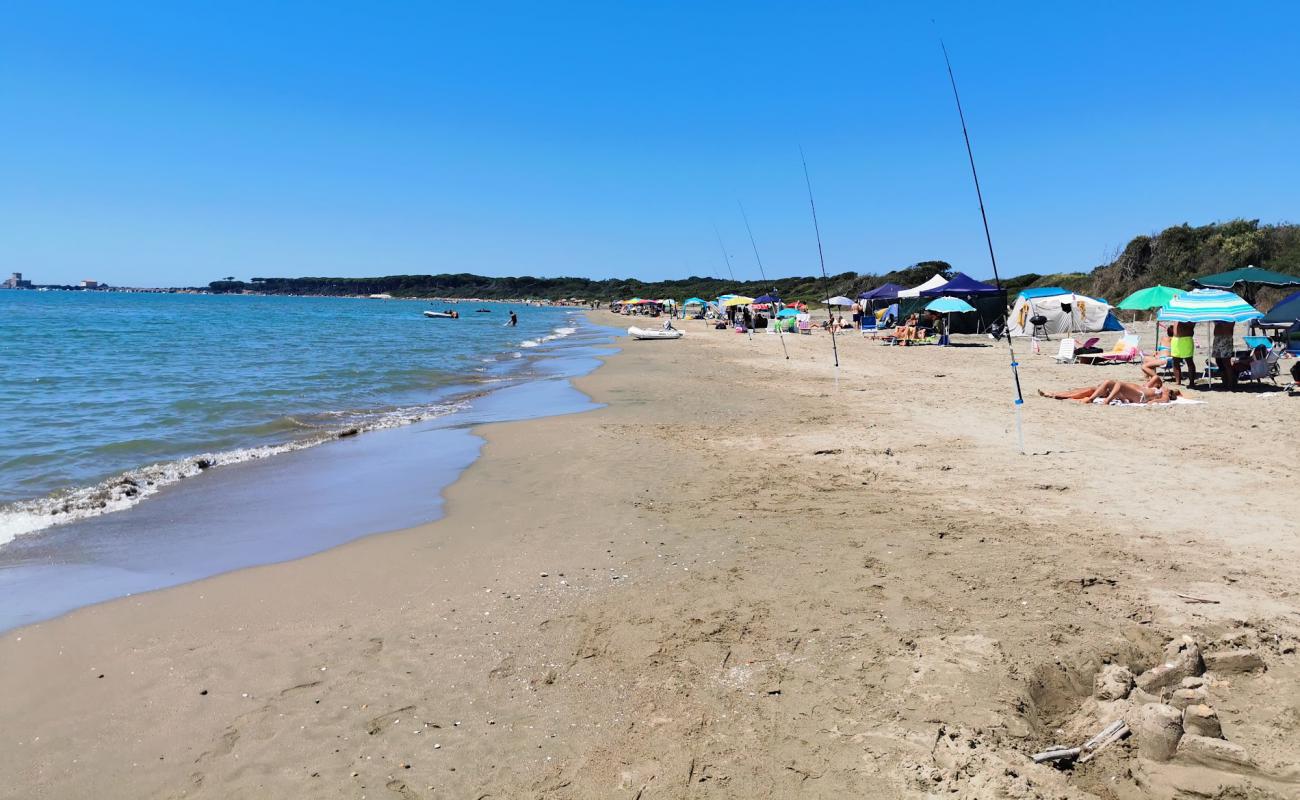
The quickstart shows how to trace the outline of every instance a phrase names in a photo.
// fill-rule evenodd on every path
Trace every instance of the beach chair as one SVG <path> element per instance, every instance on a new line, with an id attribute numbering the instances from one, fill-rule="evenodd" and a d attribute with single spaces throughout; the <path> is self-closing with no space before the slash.
<path id="1" fill-rule="evenodd" d="M 807 320 L 799 320 L 797 323 L 797 329 L 799 334 L 804 334 L 811 335 L 812 329 L 811 321 Z"/>
<path id="2" fill-rule="evenodd" d="M 1126 334 L 1116 343 L 1110 352 L 1092 355 L 1082 355 L 1077 357 L 1078 363 L 1091 364 L 1129 363 L 1143 359 L 1143 354 L 1138 345 L 1141 338 L 1136 334 Z"/>
<path id="3" fill-rule="evenodd" d="M 1266 378 L 1277 384 L 1276 378 L 1279 373 L 1278 363 L 1285 350 L 1283 344 L 1270 347 L 1266 344 L 1256 344 L 1252 349 L 1252 354 L 1257 353 L 1261 347 L 1267 349 L 1262 358 L 1253 358 L 1248 369 L 1238 373 L 1238 380 L 1251 380 L 1262 383 L 1262 380 Z M 1263 339 L 1268 342 L 1267 337 L 1245 337 L 1248 339 Z"/>
<path id="4" fill-rule="evenodd" d="M 1055 357 L 1055 362 L 1063 364 L 1068 364 L 1075 363 L 1075 357 L 1076 343 L 1074 339 L 1067 337 L 1060 341 L 1058 353 Z"/>

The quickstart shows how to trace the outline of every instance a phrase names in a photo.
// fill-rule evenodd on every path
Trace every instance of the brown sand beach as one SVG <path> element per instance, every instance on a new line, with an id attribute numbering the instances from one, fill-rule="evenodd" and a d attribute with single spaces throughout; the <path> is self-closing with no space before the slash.
<path id="1" fill-rule="evenodd" d="M 663 798 L 738 797 L 1284 798 L 1300 796 L 1300 529 L 1292 500 L 1300 475 L 1293 453 L 1297 399 L 1270 392 L 1192 393 L 1205 404 L 1141 408 L 1085 406 L 1035 396 L 1112 377 L 1139 380 L 1137 367 L 1057 365 L 1049 355 L 1022 354 L 1027 456 L 1016 453 L 1005 347 L 886 348 L 855 333 L 841 338 L 841 379 L 834 383 L 826 335 L 779 337 L 735 335 L 691 323 L 679 342 L 633 342 L 576 385 L 607 407 L 584 414 L 486 426 L 484 455 L 447 491 L 447 517 L 428 526 L 367 538 L 312 557 L 103 604 L 0 636 L 0 796 L 19 798 Z M 1082 743 L 1117 718 L 1134 733 L 1068 769 L 1031 763 L 1030 753 Z M 596 321 L 625 326 L 627 320 L 596 311 Z"/>

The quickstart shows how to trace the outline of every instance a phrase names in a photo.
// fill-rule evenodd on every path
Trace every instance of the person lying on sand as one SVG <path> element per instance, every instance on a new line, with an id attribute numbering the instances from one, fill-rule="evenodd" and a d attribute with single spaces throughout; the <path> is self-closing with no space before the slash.
<path id="1" fill-rule="evenodd" d="M 1085 404 L 1099 401 L 1103 403 L 1160 404 L 1171 402 L 1179 397 L 1180 389 L 1165 387 L 1160 383 L 1155 384 L 1151 381 L 1144 385 L 1126 381 L 1108 379 L 1093 387 L 1088 387 L 1060 392 L 1049 393 L 1039 390 L 1040 395 L 1051 399 L 1072 400 Z"/>

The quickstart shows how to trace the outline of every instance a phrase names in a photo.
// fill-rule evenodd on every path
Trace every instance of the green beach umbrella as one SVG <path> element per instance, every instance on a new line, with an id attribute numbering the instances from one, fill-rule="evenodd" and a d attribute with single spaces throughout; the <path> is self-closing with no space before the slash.
<path id="1" fill-rule="evenodd" d="M 1162 308 L 1175 298 L 1186 295 L 1187 291 L 1161 285 L 1140 290 L 1131 294 L 1118 304 L 1117 308 L 1128 310 L 1148 310 Z M 1156 327 L 1156 350 L 1159 351 L 1160 327 L 1157 322 Z"/>
<path id="2" fill-rule="evenodd" d="M 1134 292 L 1122 300 L 1116 307 L 1125 310 L 1148 310 L 1162 307 L 1168 304 L 1173 298 L 1185 295 L 1186 291 L 1161 285 L 1157 285 Z"/>
<path id="3" fill-rule="evenodd" d="M 1242 287 L 1241 294 L 1248 303 L 1254 303 L 1257 286 L 1279 287 L 1300 287 L 1300 277 L 1262 269 L 1252 265 L 1247 267 L 1197 278 L 1189 282 L 1194 286 L 1201 288 L 1209 288 L 1231 290 L 1240 284 Z"/>

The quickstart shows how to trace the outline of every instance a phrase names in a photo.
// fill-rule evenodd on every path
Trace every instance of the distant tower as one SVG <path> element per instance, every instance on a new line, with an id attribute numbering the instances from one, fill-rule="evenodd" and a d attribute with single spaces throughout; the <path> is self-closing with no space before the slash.
<path id="1" fill-rule="evenodd" d="M 0 287 L 11 289 L 31 288 L 31 280 L 24 280 L 21 272 L 13 272 L 10 278 L 6 279 L 3 283 L 0 283 Z"/>

